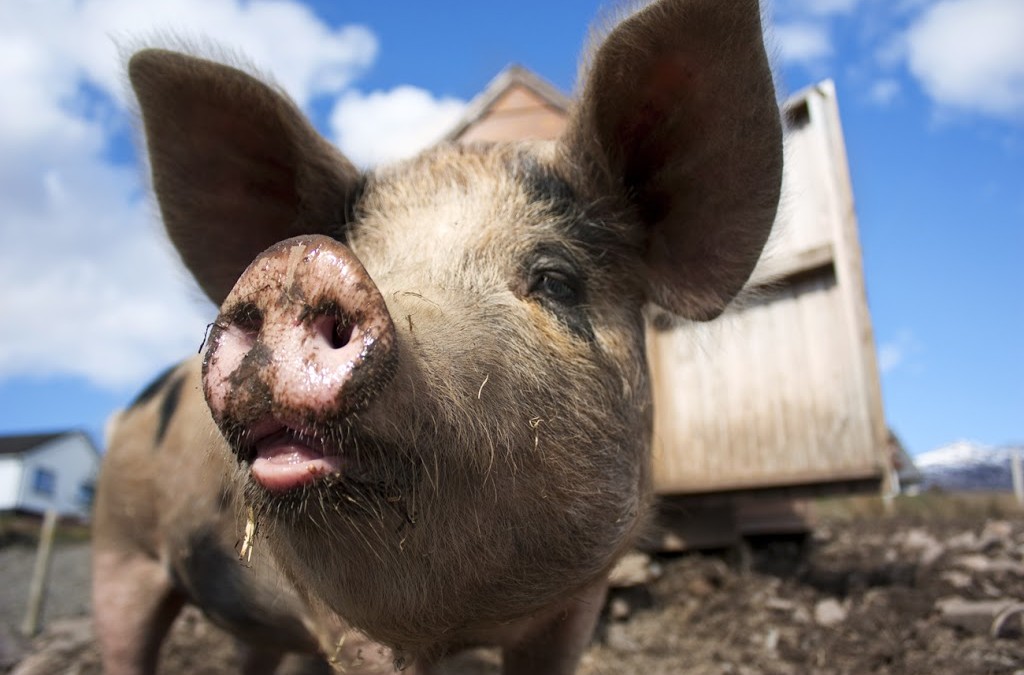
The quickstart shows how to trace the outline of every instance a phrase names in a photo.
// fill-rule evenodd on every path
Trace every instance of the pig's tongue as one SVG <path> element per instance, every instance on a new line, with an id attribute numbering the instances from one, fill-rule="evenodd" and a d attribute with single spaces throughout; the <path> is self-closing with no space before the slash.
<path id="1" fill-rule="evenodd" d="M 322 448 L 315 447 L 311 442 L 285 429 L 258 442 L 256 446 L 256 455 L 251 464 L 251 472 L 254 479 L 270 491 L 279 492 L 290 490 L 310 483 L 327 474 L 340 472 L 342 467 L 342 457 L 335 455 L 325 455 Z"/>

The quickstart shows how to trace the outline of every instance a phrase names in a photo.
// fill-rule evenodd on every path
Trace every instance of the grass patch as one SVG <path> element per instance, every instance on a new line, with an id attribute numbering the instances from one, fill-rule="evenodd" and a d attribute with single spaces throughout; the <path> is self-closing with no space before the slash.
<path id="1" fill-rule="evenodd" d="M 818 499 L 814 503 L 814 513 L 820 523 L 839 523 L 863 520 L 898 519 L 911 522 L 924 523 L 939 521 L 951 522 L 973 520 L 1019 518 L 1024 512 L 1012 493 L 996 492 L 949 492 L 930 490 L 914 496 L 899 496 L 893 500 L 891 509 L 887 509 L 883 500 L 878 496 L 862 496 Z"/>
<path id="2" fill-rule="evenodd" d="M 43 520 L 42 516 L 28 513 L 10 512 L 2 512 L 0 516 L 0 547 L 12 545 L 34 545 L 38 542 Z M 55 535 L 55 543 L 62 544 L 79 543 L 89 541 L 91 537 L 90 526 L 75 519 L 59 519 Z"/>

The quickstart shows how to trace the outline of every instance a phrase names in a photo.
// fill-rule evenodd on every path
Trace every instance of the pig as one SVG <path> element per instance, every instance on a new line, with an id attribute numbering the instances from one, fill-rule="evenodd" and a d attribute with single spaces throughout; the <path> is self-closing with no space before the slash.
<path id="1" fill-rule="evenodd" d="M 152 673 L 163 637 L 182 604 L 190 601 L 250 646 L 242 667 L 270 671 L 285 652 L 317 654 L 348 673 L 431 672 L 445 655 L 475 644 L 501 647 L 505 674 L 574 674 L 600 612 L 609 570 L 642 530 L 651 502 L 649 463 L 652 417 L 645 349 L 645 305 L 705 322 L 721 314 L 747 282 L 770 232 L 778 204 L 782 169 L 780 118 L 756 0 L 659 0 L 623 19 L 591 51 L 565 133 L 555 141 L 436 146 L 392 166 L 362 172 L 320 136 L 282 92 L 235 67 L 165 50 L 141 50 L 130 59 L 129 76 L 139 102 L 155 192 L 168 236 L 200 287 L 221 310 L 201 354 L 173 368 L 115 420 L 98 490 L 95 519 L 95 614 L 107 672 Z"/>

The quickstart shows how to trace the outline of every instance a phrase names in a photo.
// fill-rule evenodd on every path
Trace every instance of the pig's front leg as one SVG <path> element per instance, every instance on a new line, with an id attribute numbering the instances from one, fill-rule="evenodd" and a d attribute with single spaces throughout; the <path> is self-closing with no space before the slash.
<path id="1" fill-rule="evenodd" d="M 93 558 L 94 575 L 93 598 L 95 628 L 101 649 L 104 672 L 108 675 L 146 675 L 156 673 L 160 647 L 174 621 L 186 599 L 175 587 L 165 566 L 151 557 L 139 551 L 121 551 L 101 537 Z"/>
<path id="2" fill-rule="evenodd" d="M 598 583 L 585 589 L 571 598 L 562 610 L 533 626 L 524 639 L 504 649 L 503 675 L 574 675 L 581 657 L 590 642 L 607 593 L 607 581 L 603 579 Z"/>

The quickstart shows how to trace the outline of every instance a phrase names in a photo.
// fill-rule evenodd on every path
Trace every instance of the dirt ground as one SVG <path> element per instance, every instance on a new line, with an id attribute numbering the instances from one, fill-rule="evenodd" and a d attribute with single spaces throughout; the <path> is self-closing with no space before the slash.
<path id="1" fill-rule="evenodd" d="M 600 628 L 579 672 L 584 675 L 753 674 L 1024 674 L 1024 519 L 1012 509 L 994 512 L 946 504 L 938 515 L 916 505 L 888 518 L 876 514 L 824 513 L 809 538 L 759 539 L 728 551 L 635 557 L 640 583 L 612 591 Z M 100 673 L 88 612 L 88 544 L 65 544 L 57 549 L 45 631 L 33 641 L 20 640 L 16 632 L 23 615 L 32 558 L 31 546 L 16 543 L 0 549 L 0 673 Z M 233 672 L 236 655 L 230 640 L 192 609 L 179 618 L 163 654 L 161 674 L 205 674 Z M 449 675 L 495 675 L 500 671 L 495 653 L 481 650 L 455 657 L 443 671 Z"/>

